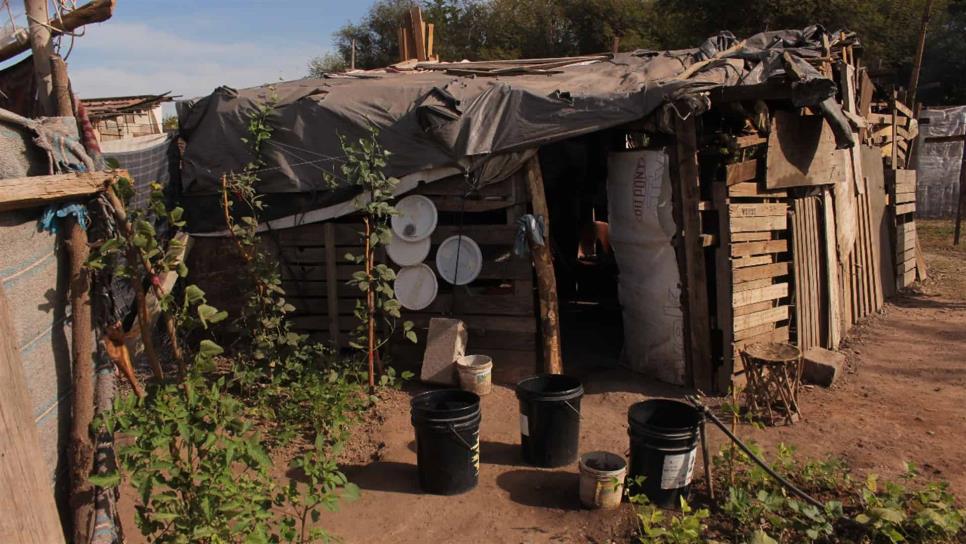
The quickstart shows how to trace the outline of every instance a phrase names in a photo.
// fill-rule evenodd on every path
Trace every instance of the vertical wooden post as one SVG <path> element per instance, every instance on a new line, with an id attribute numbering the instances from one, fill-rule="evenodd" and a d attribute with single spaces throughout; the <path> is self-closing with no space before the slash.
<path id="1" fill-rule="evenodd" d="M 908 88 L 908 98 L 907 105 L 916 106 L 916 97 L 921 68 L 923 60 L 926 35 L 933 4 L 933 0 L 927 0 L 923 13 L 914 64 Z"/>
<path id="2" fill-rule="evenodd" d="M 39 111 L 44 115 L 54 115 L 53 88 L 50 59 L 52 51 L 51 42 L 51 35 L 48 25 L 47 0 L 24 0 L 25 12 L 28 22 L 29 37 L 31 46 L 35 77 L 37 85 Z"/>
<path id="3" fill-rule="evenodd" d="M 961 236 L 961 225 L 964 213 L 966 215 L 966 141 L 964 141 L 964 153 L 960 171 L 958 193 L 957 208 L 954 235 L 954 245 L 959 245 Z"/>
<path id="4" fill-rule="evenodd" d="M 822 243 L 825 256 L 826 287 L 828 302 L 828 349 L 837 350 L 841 340 L 842 324 L 838 259 L 836 247 L 836 235 L 835 216 L 831 191 L 824 186 L 822 192 L 823 220 L 824 226 Z"/>
<path id="5" fill-rule="evenodd" d="M 356 40 L 354 37 L 351 42 L 350 70 L 355 70 L 356 58 Z"/>
<path id="6" fill-rule="evenodd" d="M 329 336 L 333 346 L 337 351 L 340 346 L 340 330 L 338 303 L 338 288 L 335 233 L 335 224 L 326 221 L 323 225 L 325 261 L 326 299 L 327 305 Z"/>
<path id="7" fill-rule="evenodd" d="M 730 203 L 726 181 L 713 183 L 712 194 L 714 206 L 718 213 L 718 246 L 715 252 L 717 325 L 721 332 L 722 365 L 715 377 L 717 389 L 724 391 L 732 382 L 735 367 L 734 348 L 734 332 L 733 279 L 732 274 L 730 221 L 728 210 Z"/>
<path id="8" fill-rule="evenodd" d="M 70 263 L 70 299 L 71 311 L 72 395 L 71 402 L 72 414 L 68 447 L 70 459 L 70 486 L 69 503 L 72 514 L 72 541 L 81 542 L 88 538 L 93 517 L 94 496 L 93 488 L 88 479 L 93 467 L 93 442 L 90 432 L 94 409 L 93 327 L 89 293 L 90 285 L 89 270 L 85 267 L 89 255 L 88 236 L 84 229 L 74 217 L 69 217 L 66 222 Z M 48 114 L 60 116 L 73 116 L 73 106 L 69 94 L 69 82 L 65 63 L 57 55 L 47 55 L 44 59 L 51 85 L 51 92 L 56 91 L 56 96 L 49 94 L 50 104 L 54 109 Z M 44 1 L 44 16 L 46 16 L 46 2 Z"/>
<path id="9" fill-rule="evenodd" d="M 93 488 L 88 480 L 93 466 L 93 443 L 89 432 L 94 410 L 93 389 L 94 368 L 93 361 L 92 319 L 89 294 L 90 282 L 88 270 L 85 265 L 89 255 L 87 232 L 77 224 L 76 218 L 70 217 L 67 221 L 68 226 L 70 255 L 70 282 L 72 372 L 72 413 L 69 444 L 70 460 L 70 497 L 69 502 L 73 516 L 72 541 L 83 543 L 90 533 L 90 524 L 93 520 Z"/>
<path id="10" fill-rule="evenodd" d="M 562 354 L 560 344 L 559 312 L 556 283 L 550 247 L 550 236 L 551 232 L 549 212 L 538 156 L 534 155 L 525 165 L 527 186 L 534 214 L 537 218 L 543 220 L 545 229 L 544 236 L 545 242 L 543 246 L 529 244 L 537 277 L 544 362 L 544 372 L 559 374 L 563 372 Z"/>
<path id="11" fill-rule="evenodd" d="M 688 332 L 685 336 L 690 344 L 690 356 L 686 362 L 690 386 L 703 391 L 713 391 L 712 379 L 714 363 L 712 359 L 711 347 L 707 276 L 704 251 L 701 239 L 700 213 L 698 207 L 701 199 L 696 125 L 693 113 L 685 119 L 675 116 L 675 161 L 672 165 L 672 174 L 677 176 L 671 182 L 679 186 L 679 202 L 674 203 L 680 208 L 680 213 L 685 270 L 683 271 L 685 323 Z"/>
<path id="12" fill-rule="evenodd" d="M 16 542 L 33 544 L 64 543 L 64 537 L 51 484 L 51 467 L 47 467 L 42 454 L 30 403 L 11 313 L 2 284 L 0 284 L 0 438 L 0 509 L 0 542 Z"/>
<path id="13" fill-rule="evenodd" d="M 369 282 L 366 292 L 367 316 L 367 347 L 368 381 L 370 392 L 375 388 L 375 370 L 374 366 L 375 356 L 375 318 L 374 289 L 372 285 L 372 271 L 373 267 L 372 258 L 372 232 L 371 219 L 365 216 L 364 220 L 365 230 L 364 237 L 365 243 L 364 252 L 365 268 L 366 276 Z"/>

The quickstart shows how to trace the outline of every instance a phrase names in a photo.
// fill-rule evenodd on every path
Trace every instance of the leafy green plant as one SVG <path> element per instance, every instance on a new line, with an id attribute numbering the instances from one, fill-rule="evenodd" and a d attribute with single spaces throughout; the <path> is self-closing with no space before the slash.
<path id="1" fill-rule="evenodd" d="M 682 496 L 680 500 L 680 514 L 673 514 L 653 505 L 643 493 L 637 493 L 636 490 L 642 489 L 643 478 L 639 477 L 628 485 L 628 501 L 633 505 L 639 526 L 638 542 L 652 544 L 697 544 L 705 542 L 703 536 L 706 528 L 705 521 L 710 515 L 709 510 L 702 508 L 695 511 Z"/>
<path id="2" fill-rule="evenodd" d="M 364 231 L 360 234 L 363 250 L 361 256 L 349 253 L 344 257 L 350 262 L 363 265 L 363 269 L 354 273 L 349 283 L 365 294 L 365 300 L 357 299 L 353 314 L 359 322 L 350 345 L 366 355 L 370 390 L 375 386 L 375 367 L 379 349 L 388 342 L 397 327 L 397 321 L 401 316 L 401 306 L 395 295 L 393 288 L 395 273 L 387 264 L 375 262 L 374 251 L 390 242 L 392 234 L 389 225 L 390 218 L 397 213 L 391 203 L 398 180 L 385 175 L 384 170 L 389 153 L 378 144 L 376 129 L 370 128 L 368 135 L 353 144 L 342 136 L 341 144 L 345 160 L 338 168 L 339 176 L 332 172 L 325 174 L 326 180 L 334 187 L 340 181 L 361 191 L 356 203 L 364 221 Z M 402 326 L 405 337 L 415 343 L 417 338 L 411 321 L 403 321 Z M 382 337 L 378 337 L 380 330 L 384 333 Z"/>

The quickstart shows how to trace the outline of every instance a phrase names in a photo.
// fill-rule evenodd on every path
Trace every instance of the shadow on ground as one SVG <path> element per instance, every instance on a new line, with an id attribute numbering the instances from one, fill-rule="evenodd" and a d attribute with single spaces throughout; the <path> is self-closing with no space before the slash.
<path id="1" fill-rule="evenodd" d="M 573 472 L 563 472 L 532 469 L 521 469 L 506 472 L 498 476 L 496 481 L 498 486 L 509 493 L 510 499 L 516 503 L 532 507 L 558 509 L 569 511 L 575 511 L 580 510 L 578 495 L 579 476 Z"/>

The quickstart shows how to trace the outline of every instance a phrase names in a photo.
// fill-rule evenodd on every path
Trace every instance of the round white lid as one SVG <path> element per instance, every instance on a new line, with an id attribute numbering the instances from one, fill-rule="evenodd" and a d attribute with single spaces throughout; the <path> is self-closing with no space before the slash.
<path id="1" fill-rule="evenodd" d="M 441 277 L 449 283 L 456 285 L 465 285 L 470 283 L 478 277 L 482 269 L 483 261 L 482 253 L 477 243 L 467 236 L 455 235 L 443 241 L 437 250 L 436 257 L 437 269 Z M 457 251 L 459 254 L 457 263 Z M 459 270 L 455 270 L 458 265 Z"/>
<path id="2" fill-rule="evenodd" d="M 400 269 L 396 276 L 394 287 L 395 294 L 403 308 L 414 311 L 421 310 L 429 306 L 436 298 L 438 287 L 436 277 L 432 269 L 423 263 L 412 266 L 406 266 Z"/>
<path id="3" fill-rule="evenodd" d="M 437 223 L 437 211 L 435 206 L 429 198 L 421 195 L 410 195 L 400 200 L 395 206 L 397 214 L 391 217 L 391 228 L 401 239 L 412 242 L 418 241 L 430 236 L 436 227 Z"/>
<path id="4" fill-rule="evenodd" d="M 431 238 L 427 237 L 415 242 L 408 241 L 401 238 L 393 231 L 392 237 L 389 243 L 386 247 L 387 254 L 392 261 L 398 265 L 403 266 L 409 266 L 417 264 L 425 260 L 429 253 L 431 248 Z"/>

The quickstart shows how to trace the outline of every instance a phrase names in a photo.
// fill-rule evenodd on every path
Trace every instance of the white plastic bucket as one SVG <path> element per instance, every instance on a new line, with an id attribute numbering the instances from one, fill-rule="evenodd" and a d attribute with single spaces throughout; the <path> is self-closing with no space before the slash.
<path id="1" fill-rule="evenodd" d="M 593 451 L 580 456 L 579 465 L 580 476 L 579 487 L 580 502 L 586 507 L 592 509 L 613 509 L 619 507 L 622 501 L 624 481 L 628 464 L 623 457 L 613 453 L 601 451 Z"/>
<path id="2" fill-rule="evenodd" d="M 472 392 L 482 396 L 490 393 L 492 384 L 492 360 L 489 356 L 481 355 L 465 355 L 458 358 L 456 362 L 459 377 L 460 385 L 463 390 Z"/>

